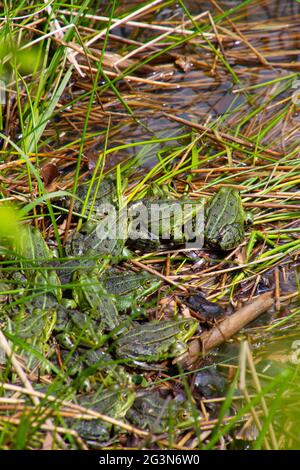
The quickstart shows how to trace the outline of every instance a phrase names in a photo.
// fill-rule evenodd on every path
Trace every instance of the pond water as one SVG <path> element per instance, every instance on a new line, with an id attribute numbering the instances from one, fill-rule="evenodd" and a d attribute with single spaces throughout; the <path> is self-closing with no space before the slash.
<path id="1" fill-rule="evenodd" d="M 114 147 L 134 143 L 132 147 L 111 153 L 107 162 L 108 169 L 124 159 L 137 158 L 137 166 L 148 168 L 157 162 L 157 152 L 166 148 L 166 143 L 138 147 L 135 142 L 158 138 L 168 138 L 185 133 L 183 126 L 165 117 L 164 112 L 173 114 L 197 123 L 218 122 L 218 128 L 224 131 L 235 129 L 251 139 L 269 118 L 274 118 L 274 113 L 280 115 L 293 91 L 291 81 L 295 81 L 295 90 L 297 85 L 295 73 L 300 69 L 300 46 L 299 23 L 300 4 L 294 0 L 280 1 L 228 1 L 218 2 L 219 6 L 225 10 L 237 8 L 228 21 L 215 22 L 220 41 L 212 43 L 228 63 L 226 67 L 220 58 L 217 62 L 207 40 L 199 34 L 194 38 L 163 53 L 140 68 L 139 61 L 146 61 L 154 51 L 161 51 L 163 47 L 156 45 L 130 57 L 131 63 L 137 70 L 134 74 L 142 81 L 122 80 L 115 83 L 137 120 L 130 118 L 124 107 L 103 82 L 103 92 L 99 91 L 99 99 L 105 111 L 111 114 L 112 119 L 109 146 Z M 125 56 L 140 44 L 155 39 L 161 32 L 150 28 L 159 25 L 171 28 L 183 22 L 183 7 L 175 3 L 157 10 L 138 19 L 150 25 L 149 28 L 139 28 L 133 25 L 123 25 L 112 30 L 106 49 Z M 280 152 L 288 152 L 297 147 L 299 138 L 299 114 L 296 109 L 265 132 L 260 144 Z M 86 145 L 85 154 L 92 163 L 103 149 L 108 116 L 101 112 L 99 103 L 95 103 L 88 128 L 89 132 L 98 134 Z M 62 136 L 60 143 L 72 140 L 83 127 L 83 118 L 76 105 L 61 114 L 62 120 L 57 126 Z M 217 19 L 214 2 L 186 1 L 185 5 L 193 16 L 204 14 L 197 22 L 202 31 L 212 31 L 209 19 L 204 13 L 208 10 Z M 66 99 L 79 97 L 87 88 L 85 82 L 78 78 Z M 141 2 L 121 2 L 116 13 L 133 8 Z M 109 57 L 107 70 L 116 71 L 113 61 Z M 176 146 L 176 141 L 170 141 L 167 146 Z M 102 43 L 96 42 L 93 46 L 96 50 Z M 231 21 L 235 22 L 236 32 L 232 27 Z M 165 39 L 166 49 L 171 42 Z M 105 27 L 105 23 L 99 21 L 99 26 Z M 108 12 L 112 2 L 107 2 Z M 190 32 L 195 29 L 189 23 Z M 134 46 L 128 45 L 127 41 L 132 41 Z M 270 81 L 270 85 L 258 86 Z M 70 128 L 70 119 L 74 129 Z"/>

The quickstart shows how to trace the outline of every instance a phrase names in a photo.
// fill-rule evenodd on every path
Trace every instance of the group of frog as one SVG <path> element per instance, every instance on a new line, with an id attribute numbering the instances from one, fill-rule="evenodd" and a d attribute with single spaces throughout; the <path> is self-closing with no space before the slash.
<path id="1" fill-rule="evenodd" d="M 162 432 L 167 428 L 170 413 L 183 414 L 186 418 L 187 406 L 175 399 L 167 400 L 157 391 L 137 393 L 130 369 L 156 369 L 161 362 L 178 356 L 187 350 L 187 341 L 195 334 L 199 322 L 193 318 L 178 317 L 173 319 L 145 321 L 145 308 L 141 308 L 146 300 L 159 289 L 162 280 L 145 271 L 137 272 L 125 270 L 121 261 L 130 259 L 134 249 L 146 249 L 148 239 L 150 251 L 158 248 L 164 240 L 164 211 L 159 211 L 154 234 L 146 221 L 141 223 L 141 239 L 131 237 L 129 228 L 127 238 L 110 237 L 108 230 L 98 230 L 105 219 L 103 212 L 96 210 L 108 203 L 117 208 L 119 203 L 115 183 L 111 178 L 103 178 L 95 194 L 91 190 L 89 181 L 79 186 L 73 209 L 79 220 L 77 228 L 65 246 L 66 258 L 60 259 L 54 255 L 38 230 L 28 226 L 20 244 L 18 261 L 21 270 L 12 269 L 10 276 L 4 276 L 0 279 L 2 295 L 3 310 L 0 320 L 7 333 L 20 339 L 31 369 L 39 366 L 41 371 L 64 373 L 73 378 L 76 402 L 115 418 L 126 418 L 132 423 L 153 432 Z M 230 187 L 222 187 L 211 199 L 205 208 L 205 227 L 204 236 L 206 244 L 223 251 L 235 248 L 244 237 L 244 226 L 246 218 L 238 191 Z M 101 442 L 110 436 L 111 427 L 99 420 L 82 420 L 75 423 L 69 420 L 68 424 L 90 442 Z M 174 203 L 174 199 L 148 199 L 133 203 L 135 209 L 141 203 L 148 205 L 152 202 L 166 208 Z M 184 239 L 175 240 L 171 231 L 169 243 L 175 245 L 184 243 Z M 87 212 L 87 220 L 81 225 Z M 32 354 L 33 349 L 37 350 L 37 355 Z"/>

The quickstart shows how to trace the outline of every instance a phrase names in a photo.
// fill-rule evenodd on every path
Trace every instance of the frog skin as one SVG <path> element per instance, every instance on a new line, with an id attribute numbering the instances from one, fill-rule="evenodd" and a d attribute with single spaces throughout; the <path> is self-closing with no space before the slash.
<path id="1" fill-rule="evenodd" d="M 107 269 L 99 279 L 108 293 L 114 296 L 116 300 L 116 305 L 119 312 L 123 312 L 138 306 L 138 304 L 145 300 L 150 295 L 158 289 L 161 284 L 161 280 L 145 271 L 136 273 L 134 272 L 122 271 L 114 269 Z"/>
<path id="2" fill-rule="evenodd" d="M 117 387 L 110 389 L 100 389 L 98 393 L 79 397 L 78 402 L 81 406 L 113 418 L 118 419 L 123 418 L 135 399 L 135 392 L 131 389 L 122 389 Z M 84 419 L 77 420 L 69 418 L 65 420 L 69 427 L 77 431 L 78 434 L 93 448 L 110 438 L 110 432 L 112 428 L 111 424 L 97 418 L 92 420 Z"/>
<path id="3" fill-rule="evenodd" d="M 194 415 L 199 417 L 199 413 L 195 407 L 193 414 L 190 403 L 186 401 L 181 403 L 176 399 L 172 399 L 170 396 L 163 398 L 158 390 L 150 390 L 144 392 L 138 393 L 136 398 L 132 406 L 126 413 L 126 419 L 132 424 L 141 429 L 145 429 L 151 432 L 158 433 L 166 432 L 168 429 L 171 422 L 174 428 L 185 428 L 191 426 L 195 421 Z"/>
<path id="4" fill-rule="evenodd" d="M 246 219 L 246 215 L 244 211 L 239 193 L 236 189 L 229 187 L 222 187 L 211 199 L 207 205 L 205 219 L 205 230 L 204 235 L 206 243 L 211 246 L 226 251 L 231 250 L 237 247 L 243 239 L 245 234 L 244 227 Z"/>
<path id="5" fill-rule="evenodd" d="M 166 359 L 179 356 L 187 350 L 186 341 L 193 336 L 198 326 L 198 322 L 192 318 L 184 319 L 162 321 L 153 321 L 143 324 L 139 324 L 120 336 L 113 344 L 115 354 L 118 358 L 128 360 L 128 365 L 134 366 L 143 367 L 143 363 L 156 362 L 160 362 Z"/>
<path id="6" fill-rule="evenodd" d="M 87 259 L 92 259 L 96 260 L 102 257 L 111 257 L 116 263 L 123 259 L 127 259 L 131 254 L 125 248 L 125 239 L 120 239 L 115 237 L 114 233 L 102 233 L 101 229 L 102 223 L 105 227 L 105 222 L 100 221 L 94 224 L 89 222 L 85 223 L 78 232 L 75 232 L 66 246 L 66 252 L 67 256 L 78 257 L 84 257 Z"/>
<path id="7" fill-rule="evenodd" d="M 97 391 L 101 388 L 111 388 L 117 386 L 124 388 L 132 388 L 133 384 L 132 377 L 121 364 L 102 348 L 85 348 L 80 346 L 71 351 L 64 349 L 60 349 L 60 365 L 57 361 L 57 355 L 53 353 L 52 361 L 56 367 L 61 368 L 70 376 L 75 377 L 71 385 L 77 390 L 84 390 L 90 392 Z"/>
<path id="8" fill-rule="evenodd" d="M 133 389 L 129 388 L 122 388 L 117 385 L 113 387 L 104 389 L 103 387 L 100 387 L 96 393 L 84 395 L 79 399 L 80 405 L 104 414 L 118 418 L 124 417 L 127 411 L 132 405 L 135 399 L 135 393 Z"/>
<path id="9" fill-rule="evenodd" d="M 56 322 L 58 300 L 61 300 L 61 291 L 59 281 L 55 272 L 51 271 L 50 272 L 37 270 L 35 273 L 31 275 L 29 280 L 18 271 L 13 273 L 12 280 L 15 280 L 15 288 L 18 284 L 18 280 L 22 282 L 21 291 L 23 295 L 18 294 L 11 296 L 9 304 L 5 306 L 3 310 L 7 313 L 6 318 L 6 330 L 15 335 L 16 335 L 27 343 L 34 349 L 43 354 L 47 352 L 49 348 L 47 344 L 50 338 Z M 22 352 L 27 358 L 28 365 L 37 364 L 38 359 L 31 350 Z"/>
<path id="10" fill-rule="evenodd" d="M 39 296 L 39 291 L 42 295 L 46 292 L 51 293 L 60 301 L 62 296 L 60 281 L 55 268 L 51 268 L 51 263 L 55 260 L 52 252 L 49 248 L 42 235 L 38 230 L 30 226 L 26 226 L 22 232 L 21 240 L 17 250 L 20 256 L 21 273 L 17 271 L 13 274 L 16 281 L 20 280 L 20 284 L 26 284 L 26 289 L 32 289 L 34 298 Z"/>
<path id="11" fill-rule="evenodd" d="M 52 334 L 56 321 L 56 307 L 51 307 L 44 309 L 36 308 L 28 302 L 21 306 L 13 306 L 13 310 L 9 310 L 7 315 L 2 314 L 2 318 L 5 322 L 1 326 L 2 329 L 20 339 L 25 343 L 30 344 L 30 349 L 23 349 L 21 345 L 14 345 L 14 351 L 19 354 L 22 354 L 23 359 L 26 360 L 26 366 L 29 368 L 34 367 L 38 367 L 41 374 L 50 372 L 47 364 L 40 360 L 39 355 L 48 356 L 49 346 L 48 342 Z"/>
<path id="12" fill-rule="evenodd" d="M 21 265 L 23 269 L 35 267 L 44 266 L 45 262 L 54 257 L 53 256 L 52 253 L 39 230 L 30 226 L 24 226 L 21 237 L 20 242 L 17 248 L 17 252 L 19 253 L 21 260 Z"/>
<path id="13" fill-rule="evenodd" d="M 98 348 L 99 349 L 78 350 L 85 368 L 85 373 L 89 368 L 91 376 L 90 385 L 91 389 L 99 389 L 99 386 L 105 387 L 109 387 L 109 388 L 118 384 L 121 387 L 127 388 L 128 387 L 132 387 L 132 377 L 121 364 L 118 363 L 112 356 L 102 349 Z"/>
<path id="14" fill-rule="evenodd" d="M 57 306 L 57 319 L 55 327 L 56 339 L 63 348 L 70 349 L 76 348 L 78 346 L 95 347 L 100 343 L 103 335 L 103 326 L 99 320 L 98 312 L 94 310 L 78 311 L 80 310 L 70 310 L 66 309 L 61 306 Z"/>
<path id="15" fill-rule="evenodd" d="M 89 274 L 83 271 L 79 271 L 75 273 L 74 280 L 75 286 L 73 289 L 73 295 L 76 302 L 82 307 L 88 307 L 98 312 L 98 316 L 101 320 L 106 330 L 111 331 L 120 325 L 121 321 L 116 305 L 116 302 L 114 296 L 109 294 L 98 279 L 97 275 L 93 271 Z"/>
<path id="16" fill-rule="evenodd" d="M 105 177 L 99 182 L 98 178 L 94 181 L 91 187 L 90 186 L 91 181 L 88 180 L 80 184 L 77 188 L 76 194 L 77 198 L 74 200 L 74 204 L 73 211 L 79 215 L 81 214 L 85 205 L 85 214 L 92 216 L 92 218 L 98 218 L 102 215 L 99 209 L 102 204 L 117 204 L 117 196 L 116 187 L 115 183 L 113 179 L 109 177 Z M 87 197 L 88 199 L 87 204 L 85 204 Z M 97 194 L 94 192 L 97 191 Z"/>
<path id="17" fill-rule="evenodd" d="M 148 251 L 158 249 L 164 244 L 169 244 L 179 245 L 188 241 L 190 236 L 194 237 L 190 230 L 192 230 L 196 213 L 203 208 L 203 201 L 194 201 L 191 205 L 191 201 L 181 200 L 142 199 L 133 203 L 129 207 L 128 212 L 130 221 L 128 235 L 129 241 L 134 247 L 141 248 Z M 185 228 L 185 233 L 182 229 Z"/>
<path id="18" fill-rule="evenodd" d="M 96 197 L 94 199 L 94 193 L 92 192 L 86 208 L 86 212 L 90 212 L 92 217 L 80 227 L 80 231 L 75 231 L 73 235 L 67 243 L 65 248 L 67 255 L 75 257 L 79 256 L 87 258 L 93 258 L 109 256 L 117 262 L 129 255 L 124 247 L 126 237 L 122 238 L 117 237 L 114 232 L 115 228 L 114 224 L 109 223 L 107 217 L 102 217 L 105 215 L 110 215 L 109 208 L 115 209 L 115 214 L 117 215 L 118 206 L 117 201 L 117 194 L 115 184 L 111 178 L 105 178 L 100 183 Z M 75 201 L 74 207 L 79 213 L 83 210 L 83 201 L 87 196 L 89 181 L 78 188 L 78 194 L 82 201 Z"/>
<path id="19" fill-rule="evenodd" d="M 81 270 L 89 271 L 93 269 L 97 266 L 97 262 L 93 259 L 83 258 L 78 257 L 64 260 L 55 260 L 51 261 L 50 266 L 56 269 L 56 272 L 59 278 L 61 284 L 67 287 L 66 284 L 71 284 L 74 273 L 80 269 Z"/>

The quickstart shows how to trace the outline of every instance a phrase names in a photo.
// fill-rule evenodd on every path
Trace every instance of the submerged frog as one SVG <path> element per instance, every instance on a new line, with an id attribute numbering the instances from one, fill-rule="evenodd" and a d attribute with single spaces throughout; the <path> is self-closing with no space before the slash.
<path id="1" fill-rule="evenodd" d="M 186 341 L 193 336 L 198 326 L 198 322 L 191 318 L 183 319 L 163 321 L 153 321 L 143 324 L 139 324 L 120 336 L 114 343 L 114 349 L 117 357 L 123 359 L 128 359 L 129 365 L 134 366 L 147 367 L 143 362 L 160 362 L 166 359 L 179 356 L 187 350 Z"/>
<path id="2" fill-rule="evenodd" d="M 236 189 L 229 187 L 222 187 L 210 200 L 206 209 L 205 222 L 205 241 L 210 245 L 224 251 L 231 250 L 237 247 L 244 237 L 245 232 L 244 229 L 245 222 L 247 217 L 244 211 L 239 193 Z"/>
<path id="3" fill-rule="evenodd" d="M 141 272 L 137 273 L 133 272 L 126 272 L 114 269 L 107 269 L 99 279 L 102 283 L 107 292 L 115 297 L 118 311 L 122 312 L 133 308 L 136 306 L 143 300 L 158 289 L 161 284 L 161 280 L 147 272 Z"/>

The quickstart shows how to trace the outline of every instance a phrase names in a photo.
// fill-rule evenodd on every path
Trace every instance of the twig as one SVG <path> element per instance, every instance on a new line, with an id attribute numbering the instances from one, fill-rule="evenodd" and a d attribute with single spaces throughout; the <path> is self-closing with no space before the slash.
<path id="1" fill-rule="evenodd" d="M 261 153 L 261 155 L 266 154 L 274 156 L 279 157 L 281 156 L 279 152 L 268 149 L 257 149 L 255 144 L 245 139 L 239 138 L 223 132 L 218 131 L 218 135 L 223 139 L 246 147 Z M 180 123 L 186 126 L 188 126 L 196 130 L 200 130 L 202 132 L 206 131 L 209 138 L 215 142 L 225 144 L 225 142 L 222 142 L 219 137 L 216 136 L 213 130 L 203 125 L 192 122 L 187 120 L 168 113 L 161 113 L 166 117 L 172 120 Z"/>

